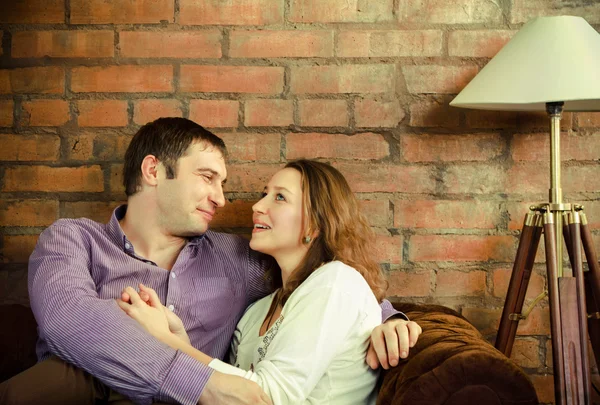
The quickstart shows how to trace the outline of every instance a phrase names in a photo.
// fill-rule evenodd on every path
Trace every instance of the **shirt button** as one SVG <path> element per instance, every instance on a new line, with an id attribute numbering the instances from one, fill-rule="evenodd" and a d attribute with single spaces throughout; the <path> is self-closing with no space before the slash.
<path id="1" fill-rule="evenodd" d="M 173 306 L 172 304 L 168 306 L 168 309 L 173 312 L 174 310 L 174 304 Z"/>
<path id="2" fill-rule="evenodd" d="M 126 249 L 130 249 L 131 248 L 131 244 L 130 243 L 126 243 L 125 245 Z"/>
<path id="3" fill-rule="evenodd" d="M 176 274 L 172 272 L 171 275 L 171 276 L 174 280 L 176 278 Z"/>

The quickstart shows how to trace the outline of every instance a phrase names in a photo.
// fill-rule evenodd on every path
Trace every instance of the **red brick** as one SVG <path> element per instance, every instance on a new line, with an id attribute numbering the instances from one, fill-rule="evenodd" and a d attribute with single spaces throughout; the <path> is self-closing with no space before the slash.
<path id="1" fill-rule="evenodd" d="M 576 193 L 585 192 L 594 193 L 600 190 L 600 165 L 596 164 L 581 166 L 572 166 L 564 167 L 563 170 L 562 185 L 564 193 L 568 196 L 569 193 Z M 546 174 L 549 178 L 549 174 L 547 171 Z"/>
<path id="2" fill-rule="evenodd" d="M 387 227 L 389 222 L 388 218 L 390 214 L 389 200 L 359 200 L 360 207 L 361 211 L 368 221 L 371 226 L 376 227 Z"/>
<path id="3" fill-rule="evenodd" d="M 75 202 L 65 202 L 61 211 L 61 218 L 87 218 L 102 223 L 107 223 L 110 219 L 115 208 L 125 202 L 112 201 L 108 202 L 102 201 L 77 201 Z"/>
<path id="4" fill-rule="evenodd" d="M 512 273 L 512 268 L 502 269 L 494 270 L 492 278 L 493 280 L 492 295 L 496 297 L 505 298 L 507 294 L 509 284 Z M 530 300 L 535 298 L 544 291 L 545 283 L 545 277 L 542 276 L 533 271 L 530 278 L 525 299 Z M 516 256 L 516 249 L 515 254 Z"/>
<path id="5" fill-rule="evenodd" d="M 5 263 L 27 263 L 31 254 L 33 251 L 37 242 L 38 235 L 5 235 L 3 238 L 3 254 Z"/>
<path id="6" fill-rule="evenodd" d="M 433 57 L 442 55 L 442 31 L 437 30 L 383 31 L 371 31 L 360 30 L 356 31 L 342 31 L 339 35 L 336 50 L 336 55 L 340 57 Z"/>
<path id="7" fill-rule="evenodd" d="M 31 100 L 33 101 L 23 102 L 22 106 L 24 111 L 24 116 L 22 116 L 22 123 L 26 126 L 61 126 L 70 120 L 69 103 L 62 100 Z"/>
<path id="8" fill-rule="evenodd" d="M 213 228 L 253 228 L 252 214 L 253 215 L 252 207 L 257 201 L 243 201 L 237 200 L 227 204 L 223 208 L 218 208 L 214 217 L 210 225 Z"/>
<path id="9" fill-rule="evenodd" d="M 181 91 L 186 92 L 218 92 L 277 94 L 283 92 L 284 78 L 284 67 L 244 66 L 213 66 L 185 65 L 181 67 Z"/>
<path id="10" fill-rule="evenodd" d="M 53 161 L 59 159 L 60 147 L 60 137 L 52 135 L 20 135 L 4 134 L 0 136 L 0 144 L 3 146 L 0 149 L 0 160 L 7 161 Z"/>
<path id="11" fill-rule="evenodd" d="M 550 186 L 550 172 L 547 163 L 541 163 L 525 162 L 523 163 L 515 163 L 508 171 L 505 188 L 507 192 L 518 194 L 535 194 L 547 196 L 548 190 Z"/>
<path id="12" fill-rule="evenodd" d="M 426 297 L 430 296 L 431 286 L 431 270 L 420 269 L 415 272 L 397 271 L 390 272 L 388 277 L 389 285 L 387 292 L 387 296 L 400 297 Z"/>
<path id="13" fill-rule="evenodd" d="M 499 320 L 503 309 L 472 308 L 467 306 L 463 308 L 462 315 L 466 318 L 476 327 L 478 331 L 485 335 L 496 333 L 498 329 Z"/>
<path id="14" fill-rule="evenodd" d="M 233 164 L 228 166 L 228 174 L 227 189 L 232 190 L 236 190 L 236 192 L 262 192 L 270 179 L 277 171 L 283 167 L 281 164 L 259 164 L 246 163 L 242 164 Z"/>
<path id="15" fill-rule="evenodd" d="M 273 162 L 280 162 L 281 134 L 271 134 L 227 133 L 217 135 L 222 138 L 226 145 L 229 153 L 229 160 L 234 162 L 238 161 Z"/>
<path id="16" fill-rule="evenodd" d="M 410 0 L 399 0 L 398 18 L 401 23 L 448 24 L 461 24 L 494 23 L 499 24 L 503 22 L 503 17 L 502 10 L 498 3 L 482 0 L 457 0 L 450 2 L 443 0 L 424 0 L 417 2 Z"/>
<path id="17" fill-rule="evenodd" d="M 356 125 L 359 127 L 395 127 L 402 121 L 405 116 L 405 114 L 398 101 L 386 101 L 367 99 L 360 99 L 355 102 L 355 115 Z"/>
<path id="18" fill-rule="evenodd" d="M 401 67 L 407 86 L 409 93 L 423 93 L 452 94 L 460 92 L 475 76 L 478 72 L 478 66 L 453 66 L 431 65 L 411 66 L 409 65 Z"/>
<path id="19" fill-rule="evenodd" d="M 448 270 L 440 270 L 437 275 L 436 284 L 434 295 L 441 297 L 456 297 L 479 296 L 484 295 L 486 284 L 486 273 L 483 271 L 471 271 L 467 272 Z"/>
<path id="20" fill-rule="evenodd" d="M 173 67 L 165 65 L 147 66 L 124 65 L 122 66 L 94 67 L 82 67 L 74 68 L 72 72 L 72 83 L 71 87 L 73 92 L 169 92 L 173 91 Z"/>
<path id="21" fill-rule="evenodd" d="M 354 1 L 349 3 L 345 0 L 330 0 L 326 2 L 315 0 L 292 0 L 290 7 L 290 12 L 289 19 L 293 22 L 310 23 L 321 22 L 325 23 L 338 22 L 345 22 L 378 23 L 394 20 L 393 11 L 393 0 L 387 0 L 371 1 L 363 3 Z"/>
<path id="22" fill-rule="evenodd" d="M 54 200 L 0 200 L 0 223 L 3 226 L 27 227 L 48 226 L 58 219 L 58 201 Z"/>
<path id="23" fill-rule="evenodd" d="M 123 160 L 127 148 L 131 140 L 131 136 L 112 133 L 88 133 L 84 132 L 68 137 L 66 141 L 68 145 L 66 159 L 78 161 L 108 161 Z"/>
<path id="24" fill-rule="evenodd" d="M 511 188 L 506 185 L 506 179 L 509 175 L 506 169 L 497 165 L 487 164 L 479 165 L 465 165 L 449 166 L 442 176 L 442 181 L 447 193 L 458 194 L 466 193 L 469 194 L 483 194 L 513 192 Z"/>
<path id="25" fill-rule="evenodd" d="M 253 0 L 237 1 L 205 0 L 199 2 L 195 0 L 180 0 L 180 6 L 179 23 L 186 25 L 267 25 L 283 23 L 283 1 L 279 0 Z"/>
<path id="26" fill-rule="evenodd" d="M 456 229 L 494 229 L 500 222 L 502 213 L 497 202 L 480 201 L 476 200 L 468 201 L 424 200 L 414 200 L 395 200 L 394 205 L 394 227 L 403 228 Z"/>
<path id="27" fill-rule="evenodd" d="M 394 86 L 395 66 L 387 64 L 381 64 L 377 65 L 356 65 L 334 66 L 308 66 L 292 67 L 291 82 L 291 91 L 296 94 L 317 93 L 380 93 L 393 92 Z"/>
<path id="28" fill-rule="evenodd" d="M 159 1 L 155 0 L 112 0 L 108 2 L 104 0 L 71 0 L 71 15 L 70 20 L 71 24 L 131 24 L 160 23 L 161 21 L 174 22 L 174 0 L 168 0 Z"/>
<path id="29" fill-rule="evenodd" d="M 49 67 L 40 67 L 20 68 L 8 70 L 0 70 L 0 94 L 25 93 L 60 94 L 64 93 L 64 68 L 57 66 L 51 66 Z"/>
<path id="30" fill-rule="evenodd" d="M 460 118 L 459 113 L 459 109 L 451 107 L 446 102 L 442 103 L 426 101 L 418 101 L 410 105 L 410 126 L 415 127 L 444 127 L 449 128 L 458 127 Z"/>
<path id="31" fill-rule="evenodd" d="M 561 134 L 560 143 L 561 161 L 580 160 L 596 160 L 598 155 L 597 152 L 600 148 L 600 133 L 590 134 L 579 134 L 565 132 Z M 512 157 L 514 161 L 550 161 L 550 137 L 549 133 L 538 133 L 534 134 L 515 134 L 511 145 Z"/>
<path id="32" fill-rule="evenodd" d="M 80 127 L 119 127 L 128 125 L 127 101 L 117 100 L 80 100 L 78 103 L 79 114 L 78 121 Z"/>
<path id="33" fill-rule="evenodd" d="M 0 23 L 17 24 L 42 24 L 65 23 L 65 4 L 64 0 L 20 0 L 18 1 L 6 1 L 0 2 Z"/>
<path id="34" fill-rule="evenodd" d="M 123 164 L 115 164 L 111 165 L 110 172 L 110 190 L 112 194 L 125 198 L 125 195 L 123 183 Z"/>
<path id="35" fill-rule="evenodd" d="M 222 36 L 219 30 L 203 30 L 201 31 L 122 31 L 119 36 L 120 50 L 120 56 L 124 57 L 145 58 L 219 58 L 222 56 L 221 47 L 221 42 Z"/>
<path id="36" fill-rule="evenodd" d="M 473 57 L 480 57 L 491 58 L 495 56 L 502 48 L 514 35 L 516 31 L 506 30 L 478 30 L 474 31 L 454 31 L 449 33 L 448 42 L 448 51 L 450 56 Z"/>
<path id="37" fill-rule="evenodd" d="M 600 112 L 588 112 L 586 113 L 577 113 L 577 118 L 578 126 L 584 128 L 596 128 L 600 127 Z"/>
<path id="38" fill-rule="evenodd" d="M 305 99 L 307 100 L 299 100 L 298 104 L 299 112 L 299 125 L 309 127 L 347 127 L 349 123 L 348 110 L 348 106 L 346 100 Z"/>
<path id="39" fill-rule="evenodd" d="M 540 355 L 540 343 L 537 339 L 529 338 L 520 338 L 515 340 L 510 358 L 519 366 L 525 368 L 538 368 L 542 366 Z"/>
<path id="40" fill-rule="evenodd" d="M 550 122 L 546 113 L 542 112 L 522 112 L 500 111 L 468 110 L 465 112 L 466 118 L 467 126 L 471 128 L 499 129 L 516 128 L 539 129 L 548 130 Z M 561 122 L 561 130 L 566 131 L 572 128 L 572 113 L 564 113 Z"/>
<path id="41" fill-rule="evenodd" d="M 303 133 L 287 134 L 286 149 L 286 159 L 309 158 L 363 159 L 379 159 L 389 156 L 389 146 L 386 140 L 379 134 L 369 133 L 357 134 L 352 136 L 337 134 Z"/>
<path id="42" fill-rule="evenodd" d="M 382 164 L 370 164 L 340 163 L 335 165 L 344 175 L 348 181 L 354 192 L 393 192 L 416 193 L 434 193 L 436 184 L 434 174 L 430 168 L 422 166 L 406 166 Z"/>
<path id="43" fill-rule="evenodd" d="M 134 107 L 133 122 L 139 125 L 143 125 L 156 119 L 163 117 L 182 117 L 182 109 L 180 101 L 173 99 L 146 99 L 144 100 L 138 100 L 134 101 Z"/>
<path id="44" fill-rule="evenodd" d="M 402 264 L 403 236 L 395 236 L 377 235 L 374 248 L 375 249 L 374 256 L 378 263 Z"/>
<path id="45" fill-rule="evenodd" d="M 44 57 L 61 58 L 89 58 L 114 57 L 114 32 L 105 30 L 84 31 L 80 30 L 70 31 L 58 30 L 56 31 L 22 31 L 14 33 L 12 39 L 12 57 L 17 58 L 40 58 Z"/>
<path id="46" fill-rule="evenodd" d="M 263 99 L 257 100 L 248 100 L 245 104 L 245 114 L 244 125 L 248 127 L 251 126 L 290 126 L 293 122 L 293 102 L 289 100 Z"/>
<path id="47" fill-rule="evenodd" d="M 333 31 L 265 31 L 261 30 L 243 31 L 234 30 L 230 34 L 230 41 L 229 56 L 235 58 L 264 58 L 287 57 L 333 57 Z"/>
<path id="48" fill-rule="evenodd" d="M 546 374 L 544 375 L 530 375 L 530 377 L 534 386 L 540 403 L 549 404 L 555 404 L 554 380 L 554 376 Z"/>
<path id="49" fill-rule="evenodd" d="M 0 100 L 0 127 L 9 127 L 13 125 L 13 100 Z"/>
<path id="50" fill-rule="evenodd" d="M 587 1 L 571 3 L 560 0 L 513 0 L 511 16 L 511 22 L 514 24 L 523 23 L 539 16 L 550 16 L 567 15 L 584 17 L 589 24 L 596 24 L 600 23 L 600 10 L 597 3 L 593 1 L 585 2 Z"/>
<path id="51" fill-rule="evenodd" d="M 239 123 L 239 102 L 232 100 L 191 100 L 190 105 L 190 119 L 199 123 L 203 126 L 211 128 L 226 127 L 238 127 Z"/>
<path id="52" fill-rule="evenodd" d="M 520 320 L 516 335 L 526 336 L 537 335 L 550 335 L 550 316 L 548 307 L 540 307 L 538 304 L 532 311 L 525 320 Z"/>
<path id="53" fill-rule="evenodd" d="M 497 261 L 510 262 L 514 259 L 514 255 L 516 251 L 516 240 L 513 236 L 475 235 L 413 235 L 410 240 L 409 249 L 409 256 L 411 261 L 438 261 L 442 262 L 447 261 L 461 262 L 468 261 Z"/>
<path id="54" fill-rule="evenodd" d="M 433 135 L 427 134 L 403 134 L 400 141 L 401 147 L 402 157 L 409 162 L 465 161 L 488 161 L 501 156 L 504 150 L 503 138 L 495 134 L 485 134 L 456 135 L 437 134 Z"/>
<path id="55" fill-rule="evenodd" d="M 2 190 L 7 192 L 14 191 L 69 192 L 102 192 L 104 189 L 103 175 L 100 166 L 94 166 L 73 168 L 63 167 L 33 166 L 18 166 L 5 168 L 4 184 Z"/>

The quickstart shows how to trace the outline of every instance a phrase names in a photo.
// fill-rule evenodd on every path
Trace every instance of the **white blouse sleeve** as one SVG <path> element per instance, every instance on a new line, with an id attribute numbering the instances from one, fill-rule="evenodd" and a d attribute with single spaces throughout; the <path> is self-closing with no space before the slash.
<path id="1" fill-rule="evenodd" d="M 271 341 L 264 359 L 254 366 L 254 371 L 245 371 L 215 359 L 208 365 L 219 372 L 236 375 L 256 382 L 270 397 L 275 405 L 297 404 L 306 399 L 327 370 L 330 364 L 351 333 L 358 328 L 365 318 L 363 308 L 365 304 L 364 293 L 355 291 L 343 283 L 311 289 L 288 304 L 294 305 L 286 309 L 286 313 L 275 339 Z"/>

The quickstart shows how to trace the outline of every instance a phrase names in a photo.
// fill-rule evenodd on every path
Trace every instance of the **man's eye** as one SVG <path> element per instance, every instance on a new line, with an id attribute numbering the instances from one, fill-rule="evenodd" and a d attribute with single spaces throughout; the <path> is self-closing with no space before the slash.
<path id="1" fill-rule="evenodd" d="M 285 201 L 285 197 L 280 193 L 279 192 L 276 196 L 276 200 L 279 201 Z"/>
<path id="2" fill-rule="evenodd" d="M 212 181 L 212 176 L 208 175 L 203 175 L 203 177 L 207 183 L 211 183 Z"/>

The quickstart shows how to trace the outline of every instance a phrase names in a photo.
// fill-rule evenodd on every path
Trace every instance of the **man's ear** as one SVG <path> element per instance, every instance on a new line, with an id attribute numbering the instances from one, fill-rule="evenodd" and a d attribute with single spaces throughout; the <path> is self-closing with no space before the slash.
<path id="1" fill-rule="evenodd" d="M 143 160 L 141 166 L 141 170 L 142 184 L 147 185 L 153 187 L 157 185 L 158 175 L 158 166 L 160 162 L 158 160 L 155 156 L 151 155 L 147 155 Z"/>

